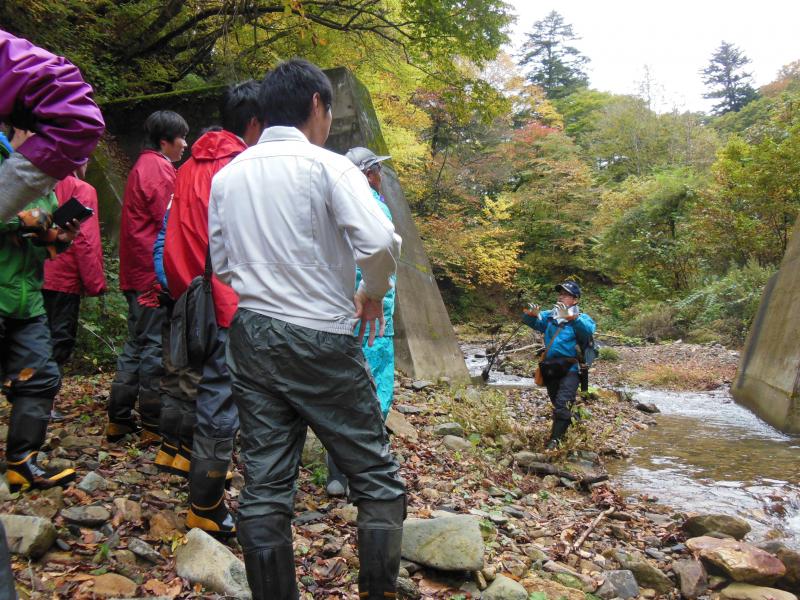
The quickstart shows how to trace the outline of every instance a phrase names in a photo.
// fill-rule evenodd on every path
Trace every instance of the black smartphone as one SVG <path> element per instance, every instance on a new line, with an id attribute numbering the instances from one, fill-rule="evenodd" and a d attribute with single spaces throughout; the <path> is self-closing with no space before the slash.
<path id="1" fill-rule="evenodd" d="M 72 222 L 75 218 L 81 223 L 93 214 L 93 210 L 80 203 L 75 197 L 71 197 L 52 214 L 53 222 L 61 228 L 65 229 L 67 224 Z"/>

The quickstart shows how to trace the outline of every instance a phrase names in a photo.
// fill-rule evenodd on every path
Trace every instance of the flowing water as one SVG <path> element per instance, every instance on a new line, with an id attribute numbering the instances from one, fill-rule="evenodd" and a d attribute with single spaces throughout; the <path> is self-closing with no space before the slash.
<path id="1" fill-rule="evenodd" d="M 778 534 L 787 545 L 800 549 L 800 438 L 786 435 L 766 424 L 752 413 L 734 402 L 727 390 L 708 392 L 672 392 L 649 390 L 632 390 L 637 401 L 655 404 L 662 413 L 653 415 L 656 425 L 631 437 L 631 458 L 620 461 L 609 461 L 608 467 L 614 477 L 628 493 L 655 496 L 659 502 L 685 512 L 722 513 L 742 516 L 752 524 L 753 530 L 748 539 L 761 540 Z M 464 346 L 465 360 L 472 376 L 479 376 L 488 362 L 480 347 Z M 533 387 L 533 380 L 491 371 L 488 384 L 498 386 Z"/>
<path id="2" fill-rule="evenodd" d="M 659 501 L 683 511 L 723 513 L 742 516 L 753 525 L 752 540 L 765 539 L 770 529 L 777 530 L 788 545 L 800 548 L 800 438 L 786 435 L 766 424 L 748 410 L 735 403 L 727 390 L 697 393 L 638 390 L 633 392 L 637 401 L 654 403 L 662 412 L 653 416 L 657 425 L 634 435 L 631 439 L 631 458 L 608 465 L 615 478 L 628 491 L 656 496 Z"/>

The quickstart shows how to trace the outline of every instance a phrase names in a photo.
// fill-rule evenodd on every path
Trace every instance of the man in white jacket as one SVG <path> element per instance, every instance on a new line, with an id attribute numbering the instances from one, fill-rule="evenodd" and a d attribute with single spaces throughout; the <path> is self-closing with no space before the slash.
<path id="1" fill-rule="evenodd" d="M 279 64 L 263 79 L 261 95 L 264 122 L 269 124 L 258 143 L 240 154 L 213 178 L 209 209 L 210 253 L 215 273 L 239 294 L 239 308 L 229 331 L 228 360 L 240 422 L 246 484 L 240 495 L 237 535 L 243 548 L 248 581 L 255 600 L 298 598 L 291 530 L 295 484 L 307 425 L 311 427 L 349 479 L 352 501 L 358 506 L 359 582 L 360 598 L 394 598 L 405 511 L 405 488 L 388 445 L 376 391 L 354 330 L 360 321 L 362 333 L 369 322 L 370 337 L 383 333 L 382 300 L 395 270 L 401 240 L 372 197 L 366 178 L 347 158 L 323 149 L 331 124 L 332 87 L 324 72 L 305 60 L 295 59 Z M 362 269 L 363 281 L 353 297 L 356 264 Z"/>

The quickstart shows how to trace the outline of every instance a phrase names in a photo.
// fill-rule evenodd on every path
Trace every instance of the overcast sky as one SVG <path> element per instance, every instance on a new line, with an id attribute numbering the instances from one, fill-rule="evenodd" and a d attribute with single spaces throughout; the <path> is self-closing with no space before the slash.
<path id="1" fill-rule="evenodd" d="M 581 39 L 573 44 L 591 60 L 588 67 L 591 88 L 618 93 L 636 93 L 648 66 L 651 77 L 660 87 L 659 110 L 709 110 L 713 102 L 701 98 L 705 90 L 699 74 L 723 39 L 741 49 L 752 61 L 746 68 L 752 73 L 757 87 L 773 81 L 778 70 L 784 65 L 800 58 L 800 0 L 692 0 L 673 0 L 669 2 L 654 2 L 646 0 L 506 0 L 516 11 L 518 18 L 513 30 L 512 40 L 516 51 L 534 24 L 553 10 L 560 13 Z"/>

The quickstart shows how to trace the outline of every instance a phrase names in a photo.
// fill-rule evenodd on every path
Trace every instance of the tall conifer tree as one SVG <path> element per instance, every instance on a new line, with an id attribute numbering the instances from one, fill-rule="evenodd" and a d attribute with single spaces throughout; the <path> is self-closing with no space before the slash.
<path id="1" fill-rule="evenodd" d="M 714 105 L 712 111 L 718 115 L 733 111 L 737 111 L 757 97 L 757 93 L 751 84 L 752 78 L 751 74 L 743 71 L 744 66 L 750 63 L 750 59 L 738 48 L 730 43 L 723 41 L 719 47 L 712 56 L 708 66 L 702 71 L 703 81 L 711 90 L 703 96 L 708 99 L 720 99 L 718 103 Z"/>
<path id="2" fill-rule="evenodd" d="M 526 77 L 530 82 L 543 88 L 549 99 L 561 98 L 588 84 L 588 77 L 583 68 L 590 60 L 581 54 L 570 42 L 580 39 L 574 34 L 572 25 L 566 23 L 558 12 L 552 11 L 543 19 L 534 23 L 533 30 L 527 34 L 527 39 L 522 48 L 520 67 L 527 68 Z"/>

